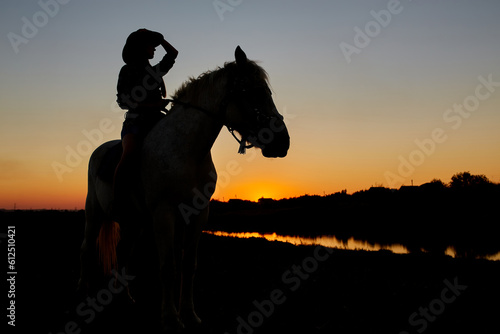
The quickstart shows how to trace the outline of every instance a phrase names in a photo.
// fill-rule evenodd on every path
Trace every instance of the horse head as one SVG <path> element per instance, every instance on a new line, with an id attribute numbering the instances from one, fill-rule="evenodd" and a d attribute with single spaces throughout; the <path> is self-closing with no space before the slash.
<path id="1" fill-rule="evenodd" d="M 286 156 L 290 145 L 290 139 L 283 117 L 278 111 L 272 98 L 272 93 L 269 87 L 267 73 L 253 61 L 249 60 L 243 50 L 238 46 L 235 51 L 235 62 L 226 64 L 225 68 L 230 71 L 230 78 L 228 82 L 228 90 L 226 116 L 226 124 L 232 131 L 236 131 L 241 135 L 240 148 L 240 153 L 243 153 L 245 148 L 256 147 L 261 149 L 264 157 L 273 158 Z"/>

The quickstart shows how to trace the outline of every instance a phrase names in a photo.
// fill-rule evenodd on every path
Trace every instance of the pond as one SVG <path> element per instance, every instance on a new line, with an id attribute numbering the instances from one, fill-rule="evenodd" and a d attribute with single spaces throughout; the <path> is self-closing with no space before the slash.
<path id="1" fill-rule="evenodd" d="M 205 233 L 217 236 L 240 238 L 263 238 L 269 241 L 277 241 L 289 243 L 295 245 L 320 245 L 325 247 L 350 250 L 360 250 L 371 251 L 388 250 L 396 254 L 406 254 L 410 253 L 406 247 L 399 244 L 385 245 L 369 243 L 365 241 L 357 240 L 352 237 L 346 241 L 337 239 L 335 236 L 327 235 L 313 237 L 295 236 L 279 235 L 275 233 L 269 234 L 265 234 L 254 232 L 235 232 L 213 231 L 205 231 Z M 453 247 L 447 247 L 445 254 L 456 258 L 456 252 Z M 485 259 L 497 261 L 500 260 L 500 253 L 484 257 Z"/>

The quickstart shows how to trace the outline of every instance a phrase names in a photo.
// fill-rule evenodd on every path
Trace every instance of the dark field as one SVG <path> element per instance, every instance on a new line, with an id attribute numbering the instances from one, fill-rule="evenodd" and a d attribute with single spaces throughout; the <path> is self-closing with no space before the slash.
<path id="1" fill-rule="evenodd" d="M 439 250 L 442 244 L 458 241 L 456 233 L 444 243 L 435 237 L 421 240 L 434 252 L 397 255 L 384 251 L 374 252 L 333 250 L 312 246 L 299 247 L 256 239 L 232 239 L 204 235 L 200 245 L 199 268 L 195 286 L 197 311 L 205 326 L 189 332 L 204 333 L 493 333 L 500 333 L 500 293 L 500 262 L 443 256 Z M 102 283 L 90 298 L 76 292 L 79 269 L 79 250 L 84 228 L 84 212 L 0 212 L 3 234 L 8 224 L 16 225 L 16 331 L 25 333 L 157 333 L 156 317 L 159 288 L 154 253 L 150 240 L 144 240 L 141 247 L 142 271 L 131 282 L 136 303 L 132 304 L 124 292 L 110 293 L 110 278 L 103 278 Z M 290 222 L 287 217 L 306 218 L 307 211 L 323 218 L 322 210 L 313 211 L 304 203 L 294 209 L 267 203 L 253 209 L 233 207 L 242 203 L 233 203 L 231 208 L 215 202 L 208 229 L 248 230 L 252 221 L 256 230 L 274 229 L 265 221 L 280 221 L 282 232 L 299 232 L 300 224 Z M 364 226 L 371 232 L 385 227 L 373 219 L 370 223 L 353 220 L 354 227 Z M 306 219 L 307 228 L 320 234 L 331 226 Z M 399 240 L 396 232 L 386 235 L 387 242 L 416 242 L 416 238 L 405 237 Z M 347 223 L 339 212 L 339 232 L 347 234 Z M 473 244 L 462 240 L 462 248 L 473 254 Z M 483 247 L 493 252 L 496 246 L 490 243 Z M 380 232 L 371 238 L 380 242 Z M 360 230 L 358 237 L 369 232 Z M 413 234 L 424 235 L 416 229 Z M 6 239 L 1 238 L 3 250 Z M 481 234 L 469 232 L 469 236 Z"/>

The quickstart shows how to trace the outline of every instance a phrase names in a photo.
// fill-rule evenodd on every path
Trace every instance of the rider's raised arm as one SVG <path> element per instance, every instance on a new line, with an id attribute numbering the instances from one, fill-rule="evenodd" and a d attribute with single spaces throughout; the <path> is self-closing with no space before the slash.
<path id="1" fill-rule="evenodd" d="M 177 58 L 178 54 L 178 50 L 177 50 L 168 42 L 164 39 L 160 42 L 160 43 L 167 53 L 167 54 L 171 55 L 173 59 Z"/>
<path id="2" fill-rule="evenodd" d="M 173 66 L 178 55 L 178 51 L 168 42 L 164 39 L 163 38 L 161 42 L 160 43 L 167 53 L 166 54 L 157 66 L 159 66 L 159 68 L 162 73 L 162 75 L 166 74 Z"/>

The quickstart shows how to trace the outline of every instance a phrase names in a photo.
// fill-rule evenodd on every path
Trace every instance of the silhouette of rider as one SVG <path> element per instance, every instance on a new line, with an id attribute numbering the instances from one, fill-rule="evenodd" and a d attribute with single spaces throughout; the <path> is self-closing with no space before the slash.
<path id="1" fill-rule="evenodd" d="M 178 52 L 172 45 L 165 40 L 162 34 L 145 29 L 139 29 L 129 35 L 122 52 L 122 58 L 126 64 L 120 70 L 117 87 L 117 102 L 122 109 L 127 110 L 121 134 L 123 153 L 115 171 L 113 189 L 114 193 L 113 208 L 115 213 L 122 204 L 123 195 L 126 190 L 127 181 L 139 164 L 139 149 L 144 138 L 148 132 L 164 115 L 161 111 L 165 109 L 168 102 L 162 98 L 167 96 L 163 77 L 174 65 Z M 166 54 L 157 65 L 152 66 L 148 61 L 154 57 L 155 48 L 160 45 L 165 49 Z"/>

